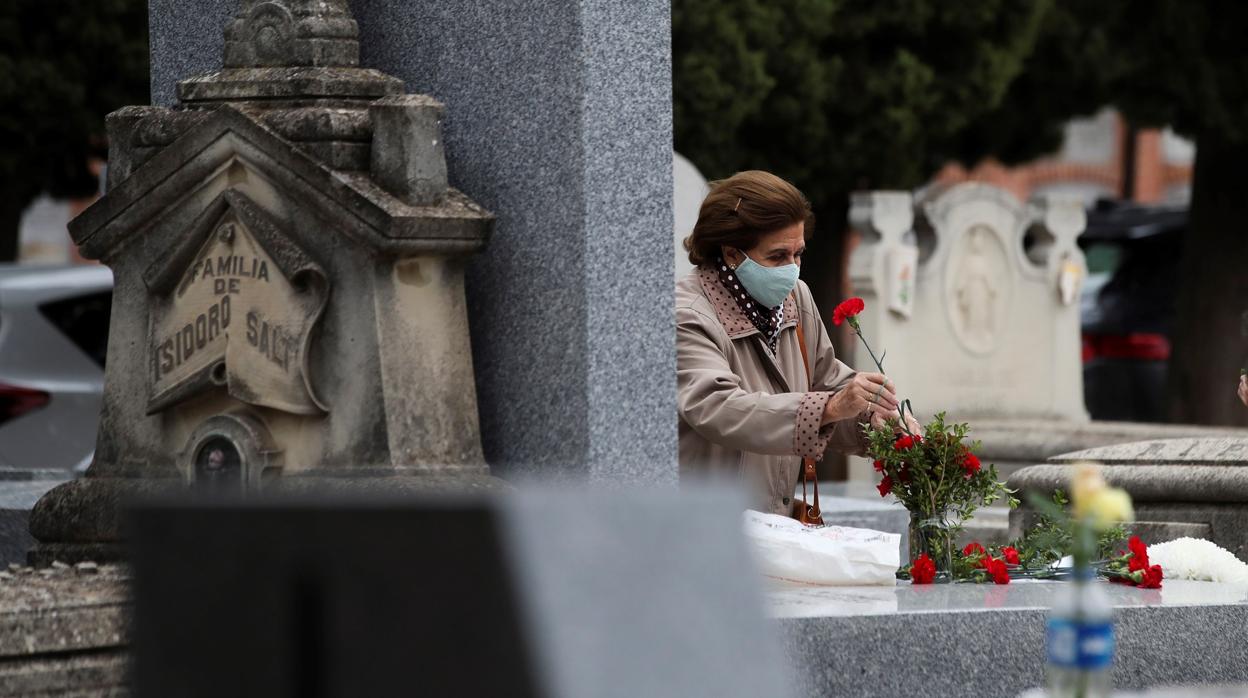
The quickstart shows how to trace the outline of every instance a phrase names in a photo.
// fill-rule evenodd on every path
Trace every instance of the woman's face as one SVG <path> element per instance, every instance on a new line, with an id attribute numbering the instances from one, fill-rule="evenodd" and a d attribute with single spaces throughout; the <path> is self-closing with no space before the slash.
<path id="1" fill-rule="evenodd" d="M 804 231 L 804 222 L 799 222 L 787 227 L 761 236 L 755 246 L 747 252 L 749 257 L 755 262 L 763 266 L 776 267 L 792 264 L 800 265 L 805 248 Z M 724 258 L 733 265 L 740 264 L 744 259 L 743 253 L 735 248 L 724 247 L 722 251 Z"/>

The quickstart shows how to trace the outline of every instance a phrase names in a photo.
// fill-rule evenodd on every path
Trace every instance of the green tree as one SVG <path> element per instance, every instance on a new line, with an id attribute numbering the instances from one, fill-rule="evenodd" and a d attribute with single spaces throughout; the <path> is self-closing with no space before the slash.
<path id="1" fill-rule="evenodd" d="M 104 115 L 123 105 L 148 103 L 147 3 L 142 0 L 91 0 L 83 3 L 58 0 L 8 0 L 0 5 L 0 106 L 0 212 L 0 261 L 15 259 L 21 211 L 44 190 L 58 196 L 84 196 L 95 190 L 96 182 L 87 168 L 88 156 L 105 154 Z"/>
<path id="2" fill-rule="evenodd" d="M 673 70 L 676 149 L 691 158 L 712 180 L 743 169 L 769 169 L 794 182 L 812 200 L 820 228 L 808 248 L 807 259 L 820 273 L 809 276 L 818 301 L 827 308 L 840 299 L 845 220 L 850 192 L 866 188 L 909 188 L 922 184 L 940 164 L 960 154 L 963 133 L 980 117 L 999 105 L 1033 49 L 1050 2 L 1046 0 L 989 0 L 949 3 L 907 0 L 673 0 Z"/>

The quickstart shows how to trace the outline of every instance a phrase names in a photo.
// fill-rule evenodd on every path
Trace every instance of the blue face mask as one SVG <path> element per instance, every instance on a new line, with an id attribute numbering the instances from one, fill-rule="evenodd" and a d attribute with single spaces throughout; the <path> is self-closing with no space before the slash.
<path id="1" fill-rule="evenodd" d="M 756 300 L 768 308 L 778 307 L 795 287 L 798 279 L 800 268 L 796 263 L 777 267 L 767 267 L 754 262 L 748 255 L 744 255 L 744 261 L 739 264 L 735 270 L 738 277 L 748 293 Z"/>

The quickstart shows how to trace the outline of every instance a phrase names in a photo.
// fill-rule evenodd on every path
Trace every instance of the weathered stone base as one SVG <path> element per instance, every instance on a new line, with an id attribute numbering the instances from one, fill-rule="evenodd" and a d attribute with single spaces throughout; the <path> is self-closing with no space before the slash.
<path id="1" fill-rule="evenodd" d="M 189 490 L 182 480 L 172 479 L 86 477 L 59 485 L 41 498 L 30 515 L 30 532 L 39 541 L 26 557 L 29 564 L 42 567 L 57 561 L 73 564 L 80 561 L 116 562 L 125 561 L 125 508 L 134 502 L 176 500 L 210 496 Z M 355 469 L 330 475 L 315 474 L 276 478 L 263 485 L 264 497 L 313 499 L 332 497 L 389 501 L 415 495 L 502 492 L 511 489 L 511 485 L 488 474 L 488 470 L 483 466 L 479 468 L 449 468 L 442 470 L 417 470 Z M 226 501 L 237 501 L 240 497 L 215 497 Z"/>
<path id="2" fill-rule="evenodd" d="M 11 567 L 0 576 L 0 661 L 0 695 L 126 696 L 127 662 L 124 649 L 129 640 L 130 606 L 127 572 L 122 567 L 85 565 L 79 568 L 61 566 L 42 570 Z"/>

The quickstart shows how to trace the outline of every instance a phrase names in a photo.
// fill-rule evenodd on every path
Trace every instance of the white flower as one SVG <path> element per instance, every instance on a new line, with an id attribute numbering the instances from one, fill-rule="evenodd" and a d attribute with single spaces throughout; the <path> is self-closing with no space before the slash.
<path id="1" fill-rule="evenodd" d="M 1167 542 L 1149 546 L 1148 553 L 1150 564 L 1157 564 L 1161 566 L 1166 579 L 1183 579 L 1248 584 L 1248 564 L 1238 559 L 1234 554 L 1207 540 L 1184 537 Z"/>

